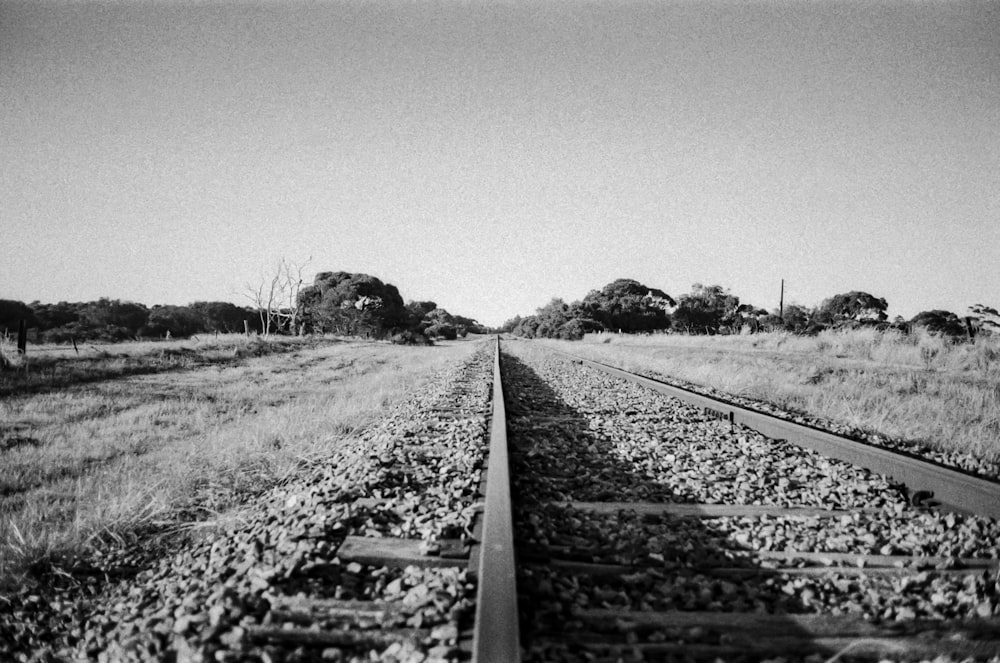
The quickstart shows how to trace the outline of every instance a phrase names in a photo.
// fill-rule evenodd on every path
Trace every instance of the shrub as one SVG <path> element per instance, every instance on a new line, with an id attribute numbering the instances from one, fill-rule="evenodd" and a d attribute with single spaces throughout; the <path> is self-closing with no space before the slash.
<path id="1" fill-rule="evenodd" d="M 407 330 L 393 335 L 390 340 L 394 344 L 400 345 L 421 346 L 428 346 L 433 345 L 432 341 L 422 333 L 411 330 Z"/>
<path id="2" fill-rule="evenodd" d="M 559 327 L 555 335 L 558 338 L 566 340 L 581 340 L 584 336 L 587 330 L 586 325 L 578 319 L 574 319 L 567 322 Z"/>
<path id="3" fill-rule="evenodd" d="M 457 331 L 455 327 L 448 324 L 434 324 L 426 328 L 425 333 L 428 337 L 435 338 L 442 338 L 446 340 L 455 340 L 457 337 Z"/>
<path id="4" fill-rule="evenodd" d="M 953 339 L 964 339 L 967 335 L 966 327 L 960 319 L 953 313 L 949 311 L 935 309 L 918 313 L 909 323 L 914 327 L 922 327 L 931 332 L 944 335 Z"/>

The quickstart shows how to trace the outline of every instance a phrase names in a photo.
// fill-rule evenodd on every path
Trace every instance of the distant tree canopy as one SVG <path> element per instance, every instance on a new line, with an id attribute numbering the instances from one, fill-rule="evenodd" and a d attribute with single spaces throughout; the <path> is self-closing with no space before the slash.
<path id="1" fill-rule="evenodd" d="M 408 318 L 407 325 L 413 331 L 425 334 L 429 338 L 442 338 L 448 340 L 466 336 L 470 333 L 487 333 L 487 329 L 477 321 L 471 318 L 452 314 L 445 309 L 441 308 L 433 301 L 411 301 L 406 304 Z"/>
<path id="2" fill-rule="evenodd" d="M 418 326 L 428 338 L 439 338 L 449 340 L 457 339 L 458 331 L 455 319 L 447 310 L 435 307 L 424 315 Z"/>
<path id="3" fill-rule="evenodd" d="M 246 329 L 258 333 L 300 333 L 304 328 L 309 332 L 372 336 L 378 338 L 392 337 L 409 344 L 427 344 L 430 338 L 454 339 L 472 333 L 485 333 L 489 331 L 474 319 L 452 314 L 431 301 L 411 302 L 405 305 L 396 287 L 367 274 L 342 272 L 324 272 L 317 274 L 312 285 L 298 289 L 298 268 L 282 260 L 278 276 L 285 281 L 264 281 L 266 307 L 242 307 L 228 302 L 200 301 L 187 306 L 157 305 L 150 308 L 142 304 L 106 298 L 88 302 L 30 303 L 0 299 L 0 335 L 11 329 L 16 330 L 21 319 L 33 330 L 33 342 L 67 342 L 71 340 L 117 341 L 136 338 L 186 337 L 201 333 L 241 333 Z M 290 291 L 299 295 L 291 308 L 280 299 Z M 271 291 L 274 282 L 281 287 Z"/>
<path id="4" fill-rule="evenodd" d="M 207 332 L 244 332 L 244 320 L 248 320 L 250 329 L 259 331 L 256 311 L 224 302 L 200 302 L 187 306 L 155 306 L 149 308 L 142 304 L 105 298 L 94 301 L 47 304 L 35 301 L 29 305 L 9 300 L 0 300 L 0 334 L 3 330 L 5 312 L 12 313 L 15 318 L 24 318 L 34 333 L 34 342 L 67 342 L 73 339 L 111 342 L 144 337 L 154 338 L 168 335 L 179 338 Z"/>
<path id="5" fill-rule="evenodd" d="M 485 334 L 490 333 L 490 330 L 475 319 L 459 315 L 453 315 L 453 319 L 458 331 L 459 335 L 463 337 L 469 333 L 480 334 Z"/>
<path id="6" fill-rule="evenodd" d="M 311 332 L 398 338 L 407 343 L 429 343 L 429 339 L 450 339 L 491 331 L 473 319 L 450 313 L 433 301 L 411 301 L 405 304 L 397 288 L 371 275 L 339 271 L 317 273 L 312 285 L 299 289 L 294 307 L 278 306 L 265 316 L 260 308 L 241 307 L 227 302 L 196 302 L 187 306 L 152 306 L 106 298 L 88 302 L 30 303 L 0 299 L 0 334 L 9 333 L 24 319 L 37 342 L 64 342 L 72 339 L 114 341 L 140 337 L 161 338 L 168 335 L 179 338 L 207 332 L 242 332 L 246 327 L 261 334 L 269 315 L 302 323 L 301 327 L 283 323 L 276 325 L 277 333 Z M 708 334 L 780 329 L 808 335 L 825 329 L 871 325 L 887 327 L 887 300 L 859 290 L 832 296 L 813 309 L 793 303 L 773 313 L 745 303 L 721 285 L 693 284 L 690 292 L 675 299 L 663 291 L 623 277 L 587 294 L 582 300 L 569 303 L 557 297 L 531 315 L 507 320 L 500 330 L 529 338 L 581 339 L 588 332 L 609 331 L 631 333 L 661 331 Z M 917 327 L 954 338 L 971 337 L 974 332 L 1000 333 L 1000 312 L 995 308 L 976 303 L 964 320 L 948 310 L 923 311 L 907 322 L 898 317 L 893 326 L 904 330 Z"/>
<path id="7" fill-rule="evenodd" d="M 1000 334 L 1000 312 L 996 308 L 979 304 L 975 304 L 969 307 L 969 313 L 975 327 L 979 331 L 995 334 Z"/>
<path id="8" fill-rule="evenodd" d="M 300 318 L 308 331 L 349 335 L 364 335 L 381 338 L 407 328 L 409 313 L 396 287 L 370 275 L 339 271 L 335 272 L 322 272 L 316 275 L 313 285 L 303 288 L 299 294 Z"/>
<path id="9" fill-rule="evenodd" d="M 739 298 L 719 285 L 706 286 L 695 282 L 690 293 L 681 296 L 678 306 L 673 315 L 675 328 L 693 334 L 717 334 L 725 327 L 739 326 L 742 322 Z"/>
<path id="10" fill-rule="evenodd" d="M 813 320 L 814 310 L 798 304 L 789 304 L 784 307 L 783 313 L 780 317 L 777 309 L 763 322 L 767 328 L 787 331 L 799 334 L 807 334 L 812 333 L 820 329 Z"/>
<path id="11" fill-rule="evenodd" d="M 82 310 L 80 320 L 82 324 L 91 329 L 97 330 L 102 338 L 109 340 L 123 340 L 138 335 L 145 326 L 149 317 L 149 310 L 144 305 L 105 298 L 101 298 L 97 301 L 86 304 Z"/>
<path id="12" fill-rule="evenodd" d="M 0 299 L 0 335 L 7 333 L 16 333 L 23 319 L 28 327 L 33 327 L 37 326 L 37 321 L 34 312 L 31 307 L 20 301 L 12 300 Z"/>
<path id="13" fill-rule="evenodd" d="M 563 299 L 555 298 L 546 305 L 538 309 L 535 315 L 517 319 L 511 327 L 510 331 L 516 335 L 528 338 L 557 338 L 569 340 L 579 340 L 587 331 L 598 331 L 603 329 L 601 324 L 587 317 L 579 302 L 570 305 L 565 303 Z"/>
<path id="14" fill-rule="evenodd" d="M 227 302 L 202 302 L 194 302 L 190 307 L 201 318 L 204 332 L 233 333 L 244 333 L 244 321 L 253 322 L 253 318 L 257 318 L 250 309 Z M 250 328 L 256 328 L 257 324 L 253 324 Z"/>
<path id="15" fill-rule="evenodd" d="M 888 327 L 886 300 L 860 290 L 834 295 L 815 308 L 794 304 L 769 312 L 762 308 L 745 303 L 721 285 L 693 284 L 690 292 L 675 300 L 663 291 L 651 288 L 631 279 L 617 279 L 600 290 L 592 290 L 583 300 L 567 304 L 563 299 L 555 298 L 531 316 L 516 316 L 502 324 L 501 331 L 530 338 L 541 337 L 577 339 L 589 332 L 600 331 L 644 332 L 659 331 L 694 334 L 720 334 L 780 330 L 801 334 L 813 334 L 825 329 L 871 325 Z M 963 321 L 948 311 L 923 312 L 914 323 L 943 333 L 955 334 Z M 995 309 L 981 305 L 970 307 L 975 328 L 1000 331 L 1000 313 Z M 897 327 L 905 330 L 909 325 L 901 319 Z"/>
<path id="16" fill-rule="evenodd" d="M 965 338 L 968 332 L 964 323 L 956 314 L 943 310 L 931 310 L 918 313 L 909 321 L 911 326 L 924 328 L 931 332 L 954 338 Z"/>
<path id="17" fill-rule="evenodd" d="M 409 317 L 408 322 L 408 326 L 414 329 L 421 331 L 431 323 L 425 320 L 426 316 L 438 308 L 436 303 L 432 301 L 411 301 L 406 304 L 406 309 Z"/>
<path id="18" fill-rule="evenodd" d="M 164 306 L 154 306 L 149 313 L 147 321 L 140 331 L 142 336 L 157 337 L 171 336 L 176 337 L 188 337 L 205 330 L 204 320 L 195 308 L 184 306 L 178 306 L 166 305 Z"/>
<path id="19" fill-rule="evenodd" d="M 617 279 L 600 290 L 592 290 L 583 300 L 567 304 L 563 299 L 555 298 L 531 316 L 514 318 L 503 325 L 502 330 L 529 338 L 557 338 L 573 340 L 580 339 L 586 333 L 605 330 L 621 331 L 628 333 L 670 329 L 671 322 L 670 309 L 677 304 L 675 300 L 661 290 L 651 288 L 631 279 Z"/>
<path id="20" fill-rule="evenodd" d="M 626 332 L 641 332 L 668 329 L 672 323 L 669 311 L 678 304 L 672 297 L 658 289 L 651 288 L 631 279 L 617 279 L 600 290 L 591 290 L 580 303 L 579 311 L 584 315 L 574 317 L 595 321 L 605 329 Z"/>
<path id="21" fill-rule="evenodd" d="M 80 312 L 86 304 L 82 303 L 70 303 L 63 301 L 53 304 L 45 304 L 35 301 L 30 304 L 38 323 L 38 327 L 41 331 L 45 331 L 62 327 L 67 327 L 80 320 Z"/>
<path id="22" fill-rule="evenodd" d="M 866 292 L 858 291 L 852 291 L 847 293 L 839 294 L 824 301 L 818 308 L 814 317 L 819 324 L 837 327 L 868 323 L 884 322 L 887 318 L 887 312 L 888 305 L 885 299 L 876 297 Z"/>

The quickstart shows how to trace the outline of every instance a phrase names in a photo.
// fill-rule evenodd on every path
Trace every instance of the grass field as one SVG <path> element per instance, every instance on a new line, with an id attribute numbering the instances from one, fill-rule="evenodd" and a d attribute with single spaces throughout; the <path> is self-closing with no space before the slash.
<path id="1" fill-rule="evenodd" d="M 958 449 L 992 462 L 1000 462 L 1000 337 L 980 337 L 973 343 L 953 343 L 920 331 L 907 337 L 896 332 L 856 331 L 826 332 L 810 337 L 779 333 L 714 336 L 654 335 L 650 336 L 587 335 L 583 342 L 545 341 L 570 352 L 634 370 L 649 371 L 770 403 L 789 410 L 825 417 L 862 430 L 943 449 Z"/>
<path id="2" fill-rule="evenodd" d="M 428 347 L 402 347 L 382 343 L 284 340 L 254 343 L 238 337 L 231 339 L 93 347 L 87 357 L 70 350 L 52 351 L 46 361 L 53 373 L 43 380 L 11 386 L 0 400 L 0 459 L 4 468 L 0 481 L 0 579 L 13 580 L 32 561 L 53 562 L 98 547 L 120 545 L 155 531 L 161 535 L 210 524 L 232 508 L 298 472 L 419 385 L 431 371 L 449 366 L 474 350 L 474 342 L 457 342 Z M 36 362 L 42 365 L 43 349 L 35 349 Z"/>
<path id="3" fill-rule="evenodd" d="M 228 335 L 208 335 L 184 341 L 140 341 L 109 344 L 82 342 L 77 345 L 29 345 L 26 357 L 18 354 L 12 339 L 0 337 L 0 365 L 7 369 L 0 371 L 0 397 L 16 393 L 35 392 L 62 388 L 70 385 L 134 375 L 193 368 L 197 366 L 229 364 L 248 357 L 285 352 L 301 347 L 315 344 L 316 340 L 311 338 L 273 337 L 269 339 L 232 334 Z"/>

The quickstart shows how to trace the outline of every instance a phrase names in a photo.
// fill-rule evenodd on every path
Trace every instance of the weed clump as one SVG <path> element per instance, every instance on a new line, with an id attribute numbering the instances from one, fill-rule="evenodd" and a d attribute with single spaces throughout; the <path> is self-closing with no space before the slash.
<path id="1" fill-rule="evenodd" d="M 20 369 L 24 363 L 24 358 L 17 350 L 15 344 L 5 337 L 0 337 L 0 370 L 4 371 Z"/>

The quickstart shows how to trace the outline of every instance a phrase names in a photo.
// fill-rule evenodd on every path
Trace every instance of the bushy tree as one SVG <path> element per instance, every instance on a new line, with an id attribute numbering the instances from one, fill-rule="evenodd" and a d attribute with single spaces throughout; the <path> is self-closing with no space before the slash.
<path id="1" fill-rule="evenodd" d="M 431 337 L 453 338 L 464 337 L 469 333 L 486 333 L 485 328 L 472 318 L 452 314 L 445 309 L 439 308 L 434 301 L 411 301 L 406 304 L 407 318 L 407 326 L 416 331 L 424 332 Z"/>
<path id="2" fill-rule="evenodd" d="M 557 338 L 565 340 L 579 340 L 583 338 L 586 333 L 597 331 L 592 322 L 590 323 L 586 320 L 578 318 L 573 318 L 556 328 L 555 333 Z"/>
<path id="3" fill-rule="evenodd" d="M 888 307 L 886 300 L 862 291 L 852 291 L 847 293 L 838 294 L 824 301 L 818 308 L 814 317 L 815 321 L 821 324 L 837 327 L 869 323 L 884 322 L 888 317 L 886 311 Z"/>
<path id="4" fill-rule="evenodd" d="M 579 301 L 571 305 L 559 298 L 554 298 L 545 306 L 537 310 L 535 315 L 517 319 L 512 328 L 511 333 L 527 338 L 557 338 L 569 340 L 580 340 L 586 332 L 598 330 L 602 328 L 600 324 L 584 317 Z"/>
<path id="5" fill-rule="evenodd" d="M 555 338 L 559 337 L 559 331 L 562 326 L 569 322 L 572 318 L 569 307 L 561 298 L 554 298 L 545 306 L 537 310 L 536 315 L 539 321 L 535 336 L 547 338 Z"/>
<path id="6" fill-rule="evenodd" d="M 786 330 L 798 333 L 805 333 L 809 328 L 812 315 L 812 311 L 806 307 L 796 304 L 791 304 L 784 308 L 783 323 Z"/>
<path id="7" fill-rule="evenodd" d="M 969 313 L 977 330 L 984 332 L 996 334 L 1000 334 L 1000 313 L 996 308 L 980 304 L 976 304 L 969 307 Z"/>
<path id="8" fill-rule="evenodd" d="M 406 309 L 408 318 L 407 323 L 408 327 L 421 331 L 431 324 L 425 318 L 429 313 L 437 309 L 437 304 L 432 301 L 411 301 L 406 304 Z"/>
<path id="9" fill-rule="evenodd" d="M 38 325 L 33 309 L 21 301 L 13 300 L 0 299 L 0 334 L 7 332 L 12 333 L 16 333 L 22 320 L 28 328 L 35 327 Z"/>
<path id="10" fill-rule="evenodd" d="M 455 340 L 458 335 L 458 331 L 454 325 L 446 323 L 435 323 L 430 325 L 424 330 L 424 334 L 429 338 L 433 339 L 438 338 L 448 340 Z"/>
<path id="11" fill-rule="evenodd" d="M 161 337 L 168 335 L 172 337 L 188 337 L 204 331 L 203 321 L 198 312 L 191 307 L 181 306 L 166 305 L 162 306 L 155 306 L 149 313 L 148 319 L 141 331 L 142 336 Z"/>
<path id="12" fill-rule="evenodd" d="M 661 290 L 651 288 L 631 279 L 617 279 L 600 290 L 592 290 L 583 300 L 567 304 L 563 299 L 555 298 L 531 316 L 523 318 L 518 316 L 504 323 L 501 329 L 527 338 L 542 337 L 547 338 L 580 339 L 587 333 L 609 329 L 628 333 L 668 329 L 670 325 L 670 309 L 677 304 L 675 300 Z"/>
<path id="13" fill-rule="evenodd" d="M 82 311 L 86 305 L 85 303 L 71 303 L 63 301 L 53 304 L 45 304 L 35 301 L 30 305 L 35 314 L 39 330 L 44 331 L 73 324 L 80 320 Z"/>
<path id="14" fill-rule="evenodd" d="M 88 332 L 87 336 L 108 341 L 118 341 L 138 336 L 141 329 L 145 326 L 149 316 L 149 311 L 145 305 L 102 298 L 94 302 L 87 303 L 81 312 L 80 323 Z"/>
<path id="15" fill-rule="evenodd" d="M 807 307 L 797 304 L 790 304 L 784 307 L 783 315 L 779 315 L 779 310 L 775 309 L 765 317 L 760 319 L 761 327 L 770 331 L 784 330 L 798 334 L 811 334 L 820 330 L 821 326 L 814 325 L 812 319 L 813 311 Z"/>
<path id="16" fill-rule="evenodd" d="M 445 309 L 437 307 L 426 313 L 423 319 L 427 324 L 445 324 L 454 325 L 454 317 Z"/>
<path id="17" fill-rule="evenodd" d="M 514 317 L 507 320 L 501 325 L 500 330 L 503 333 L 511 333 L 519 326 L 523 319 L 520 315 L 515 315 Z"/>
<path id="18" fill-rule="evenodd" d="M 651 288 L 634 280 L 625 278 L 613 281 L 600 290 L 593 290 L 582 300 L 575 317 L 581 320 L 582 325 L 587 326 L 586 319 L 600 323 L 605 329 L 630 333 L 669 329 L 671 324 L 670 311 L 678 302 L 661 290 Z"/>
<path id="19" fill-rule="evenodd" d="M 476 320 L 468 317 L 457 315 L 453 316 L 455 326 L 458 331 L 458 335 L 464 338 L 468 333 L 481 334 L 489 333 L 488 329 Z"/>
<path id="20" fill-rule="evenodd" d="M 740 305 L 739 298 L 719 285 L 706 286 L 695 282 L 690 293 L 681 296 L 678 306 L 673 315 L 674 327 L 692 334 L 717 334 L 724 327 L 730 328 L 740 320 L 738 310 Z"/>
<path id="21" fill-rule="evenodd" d="M 422 333 L 412 329 L 408 329 L 392 335 L 389 340 L 394 344 L 401 345 L 424 346 L 433 345 L 433 342 Z"/>
<path id="22" fill-rule="evenodd" d="M 317 332 L 328 332 L 349 335 L 368 335 L 382 337 L 405 328 L 408 320 L 408 312 L 396 287 L 370 275 L 340 271 L 317 273 L 313 284 L 301 290 L 298 300 L 302 319 L 308 329 Z"/>
<path id="23" fill-rule="evenodd" d="M 458 333 L 454 318 L 447 310 L 435 307 L 424 315 L 421 324 L 424 334 L 430 338 L 442 338 L 448 340 L 456 340 Z"/>
<path id="24" fill-rule="evenodd" d="M 211 333 L 241 333 L 245 330 L 244 321 L 248 322 L 250 329 L 261 332 L 257 311 L 227 302 L 211 301 L 213 302 L 195 302 L 189 306 L 199 317 L 202 330 Z"/>
<path id="25" fill-rule="evenodd" d="M 911 327 L 922 327 L 929 331 L 956 339 L 965 337 L 967 334 L 966 327 L 956 314 L 943 310 L 930 310 L 919 313 L 910 320 Z"/>
<path id="26" fill-rule="evenodd" d="M 538 316 L 527 316 L 519 319 L 516 325 L 511 330 L 512 334 L 526 338 L 535 338 L 536 336 L 540 321 Z"/>
<path id="27" fill-rule="evenodd" d="M 765 321 L 770 317 L 766 310 L 750 304 L 740 304 L 731 315 L 728 321 L 728 326 L 730 331 L 735 332 L 748 329 L 752 332 L 758 332 L 765 328 Z"/>

